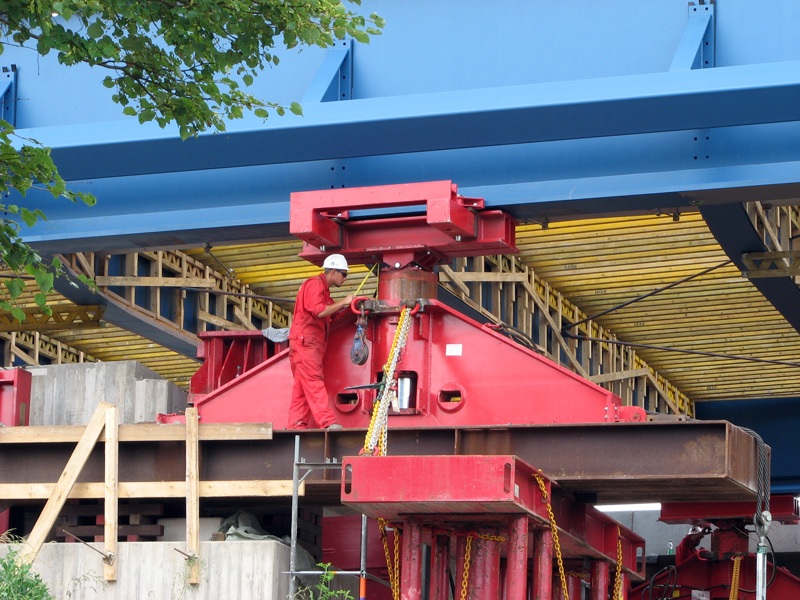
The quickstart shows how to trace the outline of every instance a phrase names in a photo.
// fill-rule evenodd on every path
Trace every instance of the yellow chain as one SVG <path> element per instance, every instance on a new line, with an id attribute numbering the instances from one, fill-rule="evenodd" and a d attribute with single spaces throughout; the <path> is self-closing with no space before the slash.
<path id="1" fill-rule="evenodd" d="M 565 576 L 568 577 L 573 577 L 578 578 L 584 581 L 588 581 L 588 575 L 585 573 L 578 571 L 565 571 Z"/>
<path id="2" fill-rule="evenodd" d="M 469 534 L 467 537 L 462 582 L 460 600 L 467 600 L 469 576 L 471 557 L 471 551 L 473 534 Z"/>
<path id="3" fill-rule="evenodd" d="M 378 522 L 381 539 L 383 543 L 384 551 L 393 599 L 398 600 L 399 596 L 399 574 L 395 567 L 400 565 L 397 560 L 398 552 L 398 532 L 395 528 L 395 563 L 393 565 L 389 550 L 387 531 L 387 521 L 378 517 Z"/>
<path id="4" fill-rule="evenodd" d="M 398 342 L 400 337 L 403 325 L 409 311 L 408 307 L 404 306 L 401 312 L 392 344 L 387 360 L 383 367 L 384 376 L 384 380 L 388 386 L 389 382 L 386 379 L 391 364 L 397 349 Z M 369 451 L 369 440 L 372 438 L 373 432 L 377 422 L 379 402 L 373 406 L 371 419 L 367 431 L 363 448 L 365 451 Z M 379 455 L 385 456 L 386 450 L 382 439 L 378 443 Z M 385 397 L 383 401 L 389 401 Z"/>
<path id="5" fill-rule="evenodd" d="M 622 545 L 621 540 L 622 540 L 620 527 L 618 525 L 617 556 L 617 563 L 614 586 L 614 590 L 612 598 L 615 600 L 622 600 L 621 592 L 622 574 Z"/>
<path id="6" fill-rule="evenodd" d="M 394 568 L 395 578 L 394 585 L 392 589 L 393 593 L 393 600 L 400 600 L 400 571 L 401 567 L 400 556 L 400 530 L 395 526 L 394 545 L 394 558 L 395 570 Z"/>
<path id="7" fill-rule="evenodd" d="M 505 542 L 507 538 L 501 536 L 486 534 L 475 533 L 474 536 L 483 539 L 492 541 Z"/>
<path id="8" fill-rule="evenodd" d="M 551 506 L 543 479 L 540 474 L 541 470 L 534 474 L 547 507 L 553 539 L 554 546 L 556 553 L 557 562 L 564 600 L 569 600 L 569 595 L 558 534 L 555 517 Z"/>
<path id="9" fill-rule="evenodd" d="M 729 600 L 738 600 L 739 590 L 739 583 L 740 565 L 742 558 L 741 556 L 737 556 L 732 559 L 734 563 L 731 584 L 731 589 L 730 593 Z"/>
<path id="10" fill-rule="evenodd" d="M 471 556 L 472 541 L 474 537 L 487 540 L 501 542 L 507 541 L 505 537 L 500 536 L 473 532 L 468 534 L 467 537 L 464 562 L 460 600 L 466 600 L 468 592 L 469 572 L 470 572 Z"/>

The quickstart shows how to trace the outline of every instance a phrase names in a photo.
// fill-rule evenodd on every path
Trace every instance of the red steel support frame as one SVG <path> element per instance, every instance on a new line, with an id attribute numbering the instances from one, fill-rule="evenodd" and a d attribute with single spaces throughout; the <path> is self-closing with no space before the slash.
<path id="1" fill-rule="evenodd" d="M 449 593 L 448 571 L 450 564 L 450 538 L 444 532 L 440 533 L 434 530 L 432 537 L 432 550 L 430 576 L 431 580 L 430 589 L 430 596 L 431 600 L 448 600 Z"/>
<path id="2" fill-rule="evenodd" d="M 491 538 L 502 537 L 501 533 L 506 533 L 493 528 L 483 527 L 478 530 L 473 538 L 473 562 L 470 573 L 470 587 L 472 591 L 471 597 L 477 600 L 498 600 L 500 588 L 500 568 L 501 558 L 499 541 Z"/>
<path id="3" fill-rule="evenodd" d="M 552 596 L 553 566 L 553 556 L 554 552 L 552 531 L 545 529 L 535 531 L 534 538 L 534 573 L 533 596 L 533 600 L 551 600 Z"/>
<path id="4" fill-rule="evenodd" d="M 591 562 L 591 600 L 607 600 L 608 596 L 609 582 L 609 575 L 610 571 L 608 562 L 598 561 Z"/>
<path id="5" fill-rule="evenodd" d="M 556 597 L 560 596 L 560 582 L 553 574 L 553 538 L 549 513 L 552 508 L 556 515 L 561 551 L 565 557 L 603 560 L 640 580 L 643 574 L 637 570 L 636 551 L 644 546 L 643 540 L 590 506 L 575 501 L 539 472 L 513 456 L 362 456 L 344 457 L 341 490 L 342 503 L 374 518 L 383 518 L 398 524 L 404 531 L 401 593 L 404 599 L 415 600 L 421 596 L 421 545 L 427 542 L 435 549 L 432 570 L 433 597 L 442 597 L 443 561 L 446 555 L 440 538 L 443 533 L 455 539 L 457 566 L 457 596 L 460 592 L 465 570 L 469 569 L 468 590 L 474 600 L 497 600 L 504 585 L 508 600 L 525 599 L 528 586 L 529 530 L 534 530 L 534 599 L 551 600 L 555 580 Z M 618 542 L 622 544 L 622 565 L 616 565 Z M 573 577 L 567 585 L 580 590 L 581 580 Z M 502 555 L 506 556 L 505 579 L 501 573 Z M 546 494 L 541 494 L 539 479 L 544 486 Z"/>
<path id="6" fill-rule="evenodd" d="M 423 546 L 422 531 L 422 523 L 417 519 L 410 519 L 405 521 L 402 539 L 401 596 L 405 600 L 420 600 L 422 584 L 422 550 Z"/>
<path id="7" fill-rule="evenodd" d="M 529 531 L 529 518 L 525 515 L 520 515 L 511 518 L 508 530 L 509 538 L 508 542 L 506 576 L 505 595 L 505 600 L 527 600 L 527 574 Z"/>

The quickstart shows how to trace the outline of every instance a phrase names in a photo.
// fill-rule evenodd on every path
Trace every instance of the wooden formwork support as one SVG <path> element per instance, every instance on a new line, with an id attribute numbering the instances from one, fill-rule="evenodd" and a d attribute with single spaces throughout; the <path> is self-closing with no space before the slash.
<path id="1" fill-rule="evenodd" d="M 189 556 L 188 561 L 188 584 L 198 584 L 200 580 L 199 552 L 200 548 L 199 539 L 199 498 L 200 494 L 199 479 L 198 412 L 196 408 L 192 407 L 186 409 L 186 545 Z"/>
<path id="2" fill-rule="evenodd" d="M 119 499 L 186 498 L 186 528 L 187 582 L 195 585 L 201 581 L 200 563 L 199 516 L 200 498 L 292 496 L 292 480 L 238 480 L 200 481 L 200 442 L 209 441 L 272 440 L 271 424 L 198 424 L 197 409 L 189 408 L 186 412 L 186 424 L 157 425 L 153 424 L 119 425 L 117 407 L 101 401 L 86 428 L 79 426 L 0 428 L 0 448 L 24 447 L 31 448 L 39 444 L 76 443 L 76 447 L 56 483 L 0 483 L 0 509 L 11 507 L 16 501 L 33 500 L 48 500 L 20 554 L 19 561 L 28 564 L 33 562 L 68 499 L 104 499 L 103 552 L 105 581 L 115 581 L 117 577 L 117 542 L 119 531 Z M 120 443 L 166 442 L 185 442 L 186 472 L 184 481 L 153 481 L 119 482 Z M 76 483 L 98 441 L 103 441 L 104 481 Z M 300 483 L 299 494 L 305 494 L 305 483 Z"/>
<path id="3" fill-rule="evenodd" d="M 104 436 L 105 470 L 104 527 L 104 548 L 106 557 L 104 561 L 104 580 L 109 581 L 115 581 L 117 577 L 117 566 L 118 508 L 119 482 L 118 472 L 119 446 L 118 413 L 114 405 L 105 410 L 105 432 Z"/>
<path id="4" fill-rule="evenodd" d="M 20 563 L 29 564 L 33 562 L 65 503 L 84 465 L 105 427 L 106 421 L 106 409 L 115 407 L 107 403 L 101 401 L 97 408 L 66 465 L 31 533 L 19 555 Z"/>

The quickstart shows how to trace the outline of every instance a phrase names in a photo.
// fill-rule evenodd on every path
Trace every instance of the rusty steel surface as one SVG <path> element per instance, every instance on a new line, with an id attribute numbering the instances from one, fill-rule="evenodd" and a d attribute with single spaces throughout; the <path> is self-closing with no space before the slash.
<path id="1" fill-rule="evenodd" d="M 566 490 L 587 501 L 603 503 L 666 501 L 740 501 L 754 499 L 757 479 L 757 452 L 754 438 L 726 421 L 690 421 L 677 423 L 624 423 L 581 425 L 545 425 L 482 429 L 448 428 L 390 429 L 387 448 L 390 455 L 429 455 L 504 454 L 515 455 L 547 475 Z M 330 432 L 315 430 L 274 432 L 273 440 L 221 441 L 201 442 L 201 480 L 291 480 L 295 435 L 300 435 L 300 457 L 311 463 L 357 455 L 364 443 L 365 429 L 348 429 Z M 0 484 L 56 482 L 75 445 L 60 443 L 32 443 L 4 444 L 0 452 Z M 120 481 L 178 481 L 184 479 L 184 443 L 172 442 L 129 442 L 120 444 Z M 339 471 L 312 471 L 306 480 L 306 496 L 324 502 L 339 503 Z M 103 481 L 103 447 L 99 442 L 79 477 L 80 482 Z"/>

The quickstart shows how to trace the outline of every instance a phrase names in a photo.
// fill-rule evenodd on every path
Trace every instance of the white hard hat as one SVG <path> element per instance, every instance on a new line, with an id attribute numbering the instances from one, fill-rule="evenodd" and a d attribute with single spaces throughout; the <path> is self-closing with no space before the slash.
<path id="1" fill-rule="evenodd" d="M 339 254 L 330 254 L 325 260 L 323 264 L 323 268 L 328 269 L 332 269 L 342 271 L 349 271 L 349 267 L 347 261 L 343 255 Z"/>

